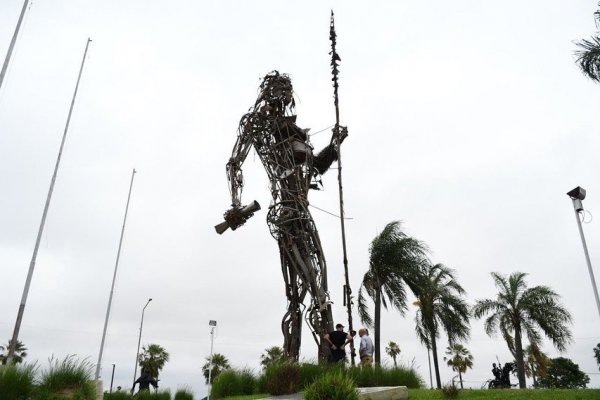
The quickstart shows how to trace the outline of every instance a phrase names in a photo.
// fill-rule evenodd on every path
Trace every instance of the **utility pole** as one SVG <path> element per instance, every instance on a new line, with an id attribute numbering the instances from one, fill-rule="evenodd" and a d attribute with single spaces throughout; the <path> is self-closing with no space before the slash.
<path id="1" fill-rule="evenodd" d="M 108 303 L 104 325 L 101 342 L 98 360 L 96 367 L 95 380 L 99 380 L 100 378 L 101 365 L 103 352 L 108 323 L 111 309 L 112 301 L 120 256 L 127 217 L 134 178 L 136 172 L 133 168 L 125 211 L 125 213 L 121 231 L 114 271 Z M 113 368 L 113 374 L 114 372 L 114 366 Z"/>
<path id="2" fill-rule="evenodd" d="M 1 89 L 8 67 L 15 45 L 22 22 L 29 2 L 29 0 L 25 0 L 15 30 L 11 41 L 1 70 L 0 71 L 0 89 Z"/>
<path id="3" fill-rule="evenodd" d="M 80 81 L 82 74 L 87 53 L 91 39 L 87 38 L 85 49 L 80 68 L 65 127 L 58 155 L 50 185 L 42 217 L 38 232 L 37 237 L 24 288 L 11 341 L 9 343 L 9 349 L 7 359 L 7 364 L 10 364 L 14 356 L 16 346 L 23 316 L 37 256 L 38 251 L 51 199 L 63 150 L 78 90 Z"/>
<path id="4" fill-rule="evenodd" d="M 345 282 L 344 287 L 344 304 L 347 308 L 348 320 L 348 330 L 351 335 L 353 331 L 352 306 L 352 292 L 349 279 L 346 241 L 345 228 L 345 220 L 343 196 L 342 171 L 341 143 L 342 139 L 342 135 L 346 134 L 346 129 L 342 132 L 340 126 L 338 87 L 339 89 L 338 78 L 339 71 L 338 64 L 341 60 L 336 50 L 336 39 L 337 35 L 335 31 L 334 16 L 333 10 L 331 11 L 330 30 L 331 52 L 331 64 L 333 78 L 332 78 L 334 90 L 334 101 L 336 121 L 334 129 L 334 135 L 338 160 L 338 178 L 341 228 Z M 351 356 L 351 365 L 355 366 L 355 356 L 354 341 L 350 342 Z"/>

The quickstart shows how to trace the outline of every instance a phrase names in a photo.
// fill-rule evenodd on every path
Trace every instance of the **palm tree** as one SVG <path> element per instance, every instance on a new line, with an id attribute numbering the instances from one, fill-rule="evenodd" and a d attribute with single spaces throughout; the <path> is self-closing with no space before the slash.
<path id="1" fill-rule="evenodd" d="M 441 264 L 434 264 L 426 268 L 419 284 L 420 292 L 418 296 L 419 304 L 415 319 L 417 337 L 427 348 L 432 350 L 437 388 L 441 390 L 441 383 L 437 351 L 437 340 L 440 336 L 440 327 L 446 332 L 449 344 L 452 345 L 456 342 L 468 339 L 470 334 L 469 319 L 470 315 L 468 306 L 463 297 L 465 292 L 461 285 L 456 281 L 452 270 Z"/>
<path id="2" fill-rule="evenodd" d="M 593 350 L 594 354 L 594 358 L 595 358 L 600 370 L 600 344 L 599 342 Z"/>
<path id="3" fill-rule="evenodd" d="M 540 346 L 542 339 L 540 330 L 552 341 L 554 346 L 560 351 L 564 351 L 573 338 L 568 327 L 572 320 L 570 314 L 559 302 L 560 296 L 549 288 L 545 286 L 536 286 L 528 289 L 524 279 L 527 274 L 519 272 L 512 273 L 508 278 L 498 273 L 492 272 L 492 277 L 499 292 L 496 299 L 490 299 L 478 300 L 473 309 L 473 314 L 477 319 L 489 315 L 485 321 L 485 331 L 491 337 L 496 331 L 500 331 L 509 349 L 515 357 L 520 388 L 526 388 L 523 345 L 521 343 L 525 334 L 531 345 Z"/>
<path id="4" fill-rule="evenodd" d="M 590 78 L 595 81 L 600 82 L 600 32 L 599 32 L 589 40 L 583 39 L 581 43 L 576 44 L 580 47 L 580 50 L 576 51 L 577 60 L 576 61 L 579 65 L 582 71 Z M 599 9 L 594 14 L 596 25 L 600 29 L 600 3 L 598 3 Z"/>
<path id="5" fill-rule="evenodd" d="M 470 353 L 469 350 L 462 345 L 457 343 L 451 346 L 448 346 L 445 354 L 449 356 L 448 358 L 444 357 L 444 361 L 446 361 L 448 366 L 452 367 L 452 370 L 459 373 L 459 377 L 461 389 L 463 388 L 462 374 L 466 373 L 467 369 L 472 368 L 473 366 L 473 357 Z"/>
<path id="6" fill-rule="evenodd" d="M 401 350 L 396 342 L 390 341 L 387 346 L 385 350 L 387 354 L 391 357 L 392 357 L 394 363 L 394 367 L 397 368 L 397 366 L 396 357 L 400 354 Z"/>
<path id="7" fill-rule="evenodd" d="M 150 344 L 146 345 L 142 348 L 142 352 L 139 357 L 139 364 L 142 369 L 147 371 L 153 378 L 158 379 L 159 373 L 164 367 L 165 363 L 169 361 L 169 353 L 161 346 L 157 344 Z"/>
<path id="8" fill-rule="evenodd" d="M 525 357 L 525 373 L 527 377 L 532 377 L 533 381 L 533 386 L 536 387 L 538 386 L 538 378 L 546 376 L 547 371 L 551 364 L 551 359 L 544 353 L 541 350 L 537 345 L 530 344 L 526 347 L 524 351 Z"/>
<path id="9" fill-rule="evenodd" d="M 406 296 L 405 283 L 415 293 L 417 289 L 417 281 L 426 255 L 427 249 L 425 244 L 406 235 L 401 229 L 400 222 L 395 221 L 386 225 L 383 231 L 372 240 L 370 247 L 369 269 L 365 274 L 359 291 L 358 302 L 358 311 L 362 322 L 369 327 L 374 327 L 375 345 L 375 362 L 380 364 L 380 336 L 381 306 L 387 309 L 389 304 L 403 315 L 406 310 Z M 369 312 L 365 297 L 365 293 L 373 300 L 375 309 L 374 321 Z"/>
<path id="10" fill-rule="evenodd" d="M 214 382 L 215 377 L 219 375 L 223 371 L 231 368 L 229 361 L 225 356 L 219 353 L 214 353 L 212 359 L 212 371 L 210 375 L 210 385 Z M 206 357 L 207 362 L 203 365 L 202 369 L 205 380 L 208 385 L 209 382 L 209 372 L 211 360 L 210 357 Z"/>
<path id="11" fill-rule="evenodd" d="M 284 353 L 282 347 L 274 346 L 269 348 L 265 349 L 265 353 L 261 355 L 261 364 L 265 370 L 269 365 L 282 361 L 284 358 Z"/>
<path id="12" fill-rule="evenodd" d="M 27 349 L 21 341 L 17 340 L 15 348 L 15 352 L 12 361 L 15 364 L 22 363 L 24 358 L 27 356 Z M 8 351 L 10 347 L 12 340 L 9 340 L 7 346 L 0 346 L 0 351 L 4 352 L 0 356 L 0 364 L 6 365 L 8 357 Z"/>

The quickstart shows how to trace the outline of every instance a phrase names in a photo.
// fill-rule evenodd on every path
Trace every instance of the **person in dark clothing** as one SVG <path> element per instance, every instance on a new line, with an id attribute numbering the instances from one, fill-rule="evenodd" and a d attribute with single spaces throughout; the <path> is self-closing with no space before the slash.
<path id="1" fill-rule="evenodd" d="M 149 372 L 143 369 L 140 376 L 134 383 L 132 387 L 131 392 L 133 394 L 135 387 L 136 384 L 139 384 L 139 392 L 144 391 L 149 391 L 149 389 L 150 383 L 157 390 L 158 386 L 157 380 L 152 377 L 149 373 Z"/>
<path id="2" fill-rule="evenodd" d="M 353 338 L 349 334 L 344 332 L 344 327 L 341 323 L 336 325 L 336 330 L 325 335 L 324 340 L 328 342 L 331 348 L 331 355 L 329 360 L 331 363 L 344 362 L 346 358 L 346 354 L 344 348 L 346 344 L 352 342 Z"/>

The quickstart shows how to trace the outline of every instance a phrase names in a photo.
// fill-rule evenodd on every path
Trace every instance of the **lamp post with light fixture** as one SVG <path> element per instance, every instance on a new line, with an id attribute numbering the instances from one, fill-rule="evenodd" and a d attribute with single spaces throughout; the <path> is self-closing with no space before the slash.
<path id="1" fill-rule="evenodd" d="M 584 209 L 582 203 L 586 196 L 586 190 L 578 186 L 572 190 L 567 193 L 567 194 L 572 200 L 576 218 L 581 239 L 587 264 L 591 282 L 599 315 L 600 317 L 600 301 L 592 267 L 589 255 L 587 246 L 582 227 L 580 215 L 583 213 Z"/>
<path id="2" fill-rule="evenodd" d="M 139 332 L 138 346 L 137 347 L 136 360 L 134 372 L 134 379 L 133 377 L 134 386 L 136 381 L 138 362 L 139 358 L 139 354 L 141 339 L 143 324 L 144 318 L 144 314 L 145 310 L 148 305 L 152 300 L 152 298 L 149 298 L 146 304 L 143 309 L 142 314 Z"/>
<path id="3" fill-rule="evenodd" d="M 209 325 L 211 328 L 210 334 L 211 336 L 211 344 L 210 357 L 209 364 L 208 385 L 208 392 L 207 399 L 210 400 L 210 394 L 212 386 L 211 378 L 212 374 L 213 350 L 214 335 L 214 331 L 217 325 L 217 321 L 215 320 L 211 320 L 209 321 Z"/>

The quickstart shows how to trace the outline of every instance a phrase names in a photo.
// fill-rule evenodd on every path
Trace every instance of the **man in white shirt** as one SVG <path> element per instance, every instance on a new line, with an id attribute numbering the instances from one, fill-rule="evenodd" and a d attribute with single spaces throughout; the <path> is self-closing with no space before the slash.
<path id="1" fill-rule="evenodd" d="M 365 328 L 361 328 L 359 331 L 359 335 L 361 339 L 360 341 L 359 354 L 361 362 L 361 367 L 371 367 L 373 362 L 373 356 L 374 346 L 372 340 L 368 334 L 368 330 Z"/>

